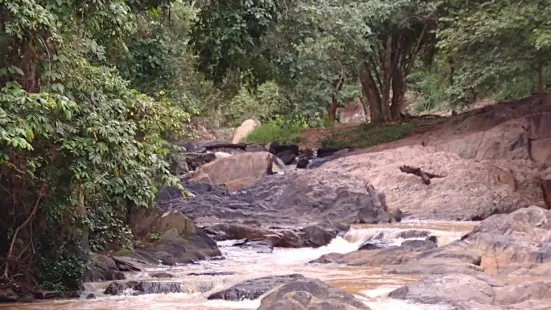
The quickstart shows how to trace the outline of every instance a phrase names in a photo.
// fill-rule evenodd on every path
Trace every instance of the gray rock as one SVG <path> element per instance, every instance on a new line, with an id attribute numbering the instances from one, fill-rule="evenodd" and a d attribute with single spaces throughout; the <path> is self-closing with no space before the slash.
<path id="1" fill-rule="evenodd" d="M 299 274 L 290 274 L 292 275 L 275 276 L 271 276 L 254 279 L 245 281 L 225 290 L 211 294 L 208 298 L 210 300 L 217 299 L 221 299 L 233 301 L 237 301 L 245 299 L 252 300 L 256 299 L 265 293 L 281 285 L 295 281 L 305 279 L 305 277 Z"/>
<path id="2" fill-rule="evenodd" d="M 458 274 L 452 274 L 440 276 L 429 276 L 420 281 L 400 288 L 390 293 L 388 297 L 399 299 L 406 299 L 414 302 L 426 304 L 445 304 L 453 306 L 456 309 L 521 309 L 520 305 L 530 304 L 535 306 L 523 309 L 537 309 L 540 304 L 548 305 L 551 298 L 551 282 L 529 282 L 517 285 L 508 285 L 488 275 L 479 273 L 474 275 Z"/>
<path id="3" fill-rule="evenodd" d="M 336 288 L 328 285 L 316 279 L 301 279 L 284 285 L 262 299 L 261 305 L 257 310 L 285 310 L 296 309 L 305 310 L 348 310 L 371 309 L 352 295 Z"/>
<path id="4" fill-rule="evenodd" d="M 92 264 L 88 265 L 85 277 L 85 282 L 94 282 L 114 280 L 121 280 L 126 279 L 124 275 L 119 269 L 115 261 L 110 257 L 104 255 L 96 254 Z"/>
<path id="5" fill-rule="evenodd" d="M 195 198 L 183 199 L 176 189 L 165 189 L 159 196 L 157 202 L 162 211 L 177 209 L 205 228 L 208 233 L 213 235 L 216 240 L 237 239 L 261 240 L 273 242 L 274 247 L 324 246 L 343 229 L 348 229 L 348 224 L 357 223 L 389 223 L 395 220 L 388 211 L 382 196 L 362 181 L 342 175 L 337 172 L 323 173 L 313 170 L 312 171 L 288 171 L 283 174 L 267 176 L 255 185 L 235 193 L 230 193 L 223 187 L 188 181 L 184 181 L 182 185 L 194 194 Z M 284 229 L 275 229 L 271 226 L 287 227 Z M 311 223 L 323 223 L 313 227 Z"/>

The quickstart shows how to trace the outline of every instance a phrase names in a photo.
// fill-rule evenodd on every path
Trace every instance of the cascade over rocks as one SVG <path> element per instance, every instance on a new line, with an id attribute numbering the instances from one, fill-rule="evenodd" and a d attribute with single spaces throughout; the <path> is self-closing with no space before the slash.
<path id="1" fill-rule="evenodd" d="M 108 286 L 104 292 L 104 294 L 111 295 L 122 295 L 126 294 L 137 295 L 152 294 L 175 293 L 187 293 L 206 292 L 212 288 L 212 283 L 195 283 L 156 281 L 127 281 L 125 282 L 113 282 Z"/>
<path id="2" fill-rule="evenodd" d="M 189 181 L 184 181 L 183 185 L 194 194 L 195 198 L 183 199 L 178 190 L 167 188 L 158 195 L 157 204 L 163 210 L 179 210 L 194 220 L 196 224 L 204 227 L 216 240 L 235 239 L 264 240 L 275 246 L 286 247 L 321 246 L 326 244 L 341 231 L 347 230 L 350 223 L 388 223 L 396 221 L 386 207 L 384 196 L 376 192 L 374 188 L 358 179 L 345 176 L 335 171 L 312 171 L 289 171 L 284 174 L 267 176 L 258 183 L 241 191 L 230 193 L 224 188 L 219 186 Z"/>

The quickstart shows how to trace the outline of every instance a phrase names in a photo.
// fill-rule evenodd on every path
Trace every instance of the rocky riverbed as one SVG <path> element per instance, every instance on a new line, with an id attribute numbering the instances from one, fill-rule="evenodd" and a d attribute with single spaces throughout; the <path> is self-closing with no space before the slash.
<path id="1" fill-rule="evenodd" d="M 185 142 L 181 160 L 176 155 L 173 170 L 181 172 L 182 185 L 193 195 L 188 197 L 175 188 L 166 188 L 159 194 L 155 208 L 132 212 L 130 222 L 136 241 L 133 250 L 96 254 L 87 275 L 88 282 L 80 300 L 25 305 L 23 309 L 46 307 L 54 309 L 156 309 L 160 307 L 204 309 L 551 309 L 551 301 L 551 168 L 551 104 L 542 104 L 535 100 L 501 104 L 454 116 L 433 131 L 392 143 L 363 150 L 304 151 L 295 146 L 257 146 L 225 142 Z M 418 175 L 403 173 L 399 168 L 406 164 L 438 176 L 425 183 Z M 0 297 L 10 295 L 2 290 Z"/>

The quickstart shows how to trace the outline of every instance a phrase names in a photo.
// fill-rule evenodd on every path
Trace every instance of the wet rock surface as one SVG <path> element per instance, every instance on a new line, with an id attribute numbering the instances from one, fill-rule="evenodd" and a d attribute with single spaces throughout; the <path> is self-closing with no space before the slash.
<path id="1" fill-rule="evenodd" d="M 93 282 L 113 280 L 121 280 L 125 279 L 125 277 L 118 267 L 116 263 L 112 258 L 105 255 L 95 255 L 94 263 L 88 266 L 85 276 L 85 282 Z"/>
<path id="2" fill-rule="evenodd" d="M 325 255 L 311 262 L 312 263 L 334 263 L 352 265 L 374 266 L 391 265 L 396 265 L 404 263 L 412 259 L 424 251 L 437 247 L 436 243 L 428 240 L 408 240 L 403 242 L 400 246 L 393 246 L 386 248 L 382 248 L 367 250 L 363 249 L 346 254 L 331 254 Z"/>
<path id="3" fill-rule="evenodd" d="M 195 198 L 184 200 L 178 190 L 166 189 L 158 196 L 157 203 L 162 210 L 178 210 L 190 217 L 198 225 L 202 227 L 217 240 L 236 239 L 247 239 L 253 241 L 263 240 L 276 247 L 300 247 L 309 246 L 316 247 L 325 245 L 341 231 L 346 231 L 350 223 L 389 223 L 395 220 L 386 207 L 384 196 L 376 192 L 374 188 L 357 179 L 346 177 L 336 172 L 302 171 L 289 171 L 284 174 L 267 176 L 255 185 L 235 193 L 231 193 L 223 187 L 201 183 L 186 181 L 182 184 L 194 194 Z"/>
<path id="4" fill-rule="evenodd" d="M 361 309 L 367 310 L 371 309 L 352 295 L 322 282 L 318 280 L 310 279 L 301 279 L 284 285 L 262 299 L 261 304 L 258 310 L 317 310 L 359 310 Z"/>
<path id="5" fill-rule="evenodd" d="M 245 281 L 225 290 L 211 294 L 208 298 L 209 300 L 218 299 L 237 301 L 246 299 L 249 300 L 254 300 L 261 296 L 265 293 L 279 286 L 290 283 L 294 281 L 306 279 L 305 277 L 299 274 L 290 274 L 292 275 L 275 276 L 271 276 L 254 279 Z"/>
<path id="6" fill-rule="evenodd" d="M 112 282 L 104 292 L 104 294 L 111 295 L 122 295 L 126 294 L 135 295 L 152 294 L 175 293 L 182 293 L 205 292 L 211 289 L 212 285 L 199 283 L 200 284 L 195 283 L 192 285 L 181 282 L 141 281 L 128 281 L 124 282 Z"/>

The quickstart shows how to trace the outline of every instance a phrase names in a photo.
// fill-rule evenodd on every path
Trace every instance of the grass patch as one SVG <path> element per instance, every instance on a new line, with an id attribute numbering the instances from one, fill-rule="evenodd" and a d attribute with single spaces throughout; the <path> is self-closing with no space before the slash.
<path id="1" fill-rule="evenodd" d="M 271 123 L 264 124 L 258 127 L 245 138 L 243 142 L 247 143 L 264 145 L 273 142 L 277 142 L 281 144 L 297 144 L 301 142 L 302 138 L 298 134 L 303 130 L 303 126 L 299 124 L 286 123 L 274 122 L 269 122 Z"/>
<path id="2" fill-rule="evenodd" d="M 321 143 L 323 147 L 342 148 L 365 148 L 376 145 L 390 142 L 402 139 L 406 137 L 416 129 L 416 124 L 412 123 L 402 123 L 404 124 L 382 125 L 365 124 L 354 128 L 339 131 L 335 131 L 324 139 Z"/>

